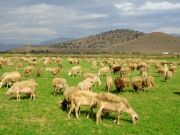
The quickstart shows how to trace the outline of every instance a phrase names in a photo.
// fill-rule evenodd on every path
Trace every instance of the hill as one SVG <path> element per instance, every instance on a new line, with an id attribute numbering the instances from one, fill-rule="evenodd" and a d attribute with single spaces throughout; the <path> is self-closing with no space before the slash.
<path id="1" fill-rule="evenodd" d="M 110 53 L 125 53 L 129 54 L 136 53 L 157 54 L 162 54 L 163 52 L 176 53 L 179 49 L 180 51 L 180 38 L 171 36 L 171 35 L 159 32 L 155 32 L 146 34 L 142 32 L 132 30 L 124 29 L 116 29 L 118 30 L 113 30 L 105 32 L 100 33 L 95 35 L 91 35 L 87 37 L 76 39 L 69 41 L 51 44 L 40 46 L 29 46 L 29 51 L 32 52 L 43 52 L 66 53 L 103 53 L 101 52 Z M 23 46 L 25 47 L 21 47 L 9 50 L 11 52 L 27 52 L 27 46 Z"/>

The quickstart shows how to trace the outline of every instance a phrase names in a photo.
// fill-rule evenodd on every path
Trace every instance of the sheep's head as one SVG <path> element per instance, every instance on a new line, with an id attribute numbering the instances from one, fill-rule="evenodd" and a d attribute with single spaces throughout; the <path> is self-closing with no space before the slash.
<path id="1" fill-rule="evenodd" d="M 62 103 L 61 102 L 62 108 L 63 110 L 67 110 L 68 102 L 64 99 Z"/>
<path id="2" fill-rule="evenodd" d="M 138 120 L 138 116 L 139 115 L 136 114 L 132 115 L 132 118 L 133 124 L 137 124 Z"/>
<path id="3" fill-rule="evenodd" d="M 71 72 L 69 72 L 68 74 L 69 78 L 71 76 Z"/>

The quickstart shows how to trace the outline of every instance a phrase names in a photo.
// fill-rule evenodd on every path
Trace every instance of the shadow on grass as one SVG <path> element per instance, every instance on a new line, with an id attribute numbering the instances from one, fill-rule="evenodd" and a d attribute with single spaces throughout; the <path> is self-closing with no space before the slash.
<path id="1" fill-rule="evenodd" d="M 180 92 L 172 92 L 175 94 L 180 96 Z"/>

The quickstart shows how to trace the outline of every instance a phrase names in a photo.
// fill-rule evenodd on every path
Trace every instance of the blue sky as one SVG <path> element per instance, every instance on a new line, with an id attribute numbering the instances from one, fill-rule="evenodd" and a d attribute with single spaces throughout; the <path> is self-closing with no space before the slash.
<path id="1" fill-rule="evenodd" d="M 80 38 L 85 37 L 107 31 L 118 29 L 128 29 L 135 30 L 147 33 L 156 32 L 154 31 L 163 32 L 169 34 L 175 33 L 180 35 L 180 1 L 178 0 L 137 0 L 70 0 L 6 0 L 0 0 L 0 42 L 9 43 L 23 43 L 27 41 L 27 38 L 29 38 L 32 44 L 39 43 L 45 40 L 52 39 L 60 37 L 69 37 Z"/>

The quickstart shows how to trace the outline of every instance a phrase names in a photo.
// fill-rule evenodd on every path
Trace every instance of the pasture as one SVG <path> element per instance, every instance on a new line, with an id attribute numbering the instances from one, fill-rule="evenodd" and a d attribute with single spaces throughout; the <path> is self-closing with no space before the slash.
<path id="1" fill-rule="evenodd" d="M 63 93 L 53 96 L 54 89 L 52 85 L 52 74 L 44 68 L 42 61 L 38 62 L 41 57 L 37 57 L 38 65 L 36 65 L 32 77 L 23 77 L 22 80 L 26 80 L 33 77 L 38 84 L 36 91 L 36 101 L 30 101 L 28 96 L 21 94 L 21 101 L 16 101 L 16 96 L 14 96 L 9 100 L 5 94 L 7 92 L 8 88 L 4 86 L 0 89 L 0 134 L 6 135 L 10 134 L 27 135 L 55 134 L 64 135 L 62 134 L 71 135 L 87 135 L 91 134 L 106 135 L 118 134 L 125 135 L 176 135 L 180 133 L 180 65 L 177 66 L 177 72 L 173 74 L 172 82 L 165 82 L 163 77 L 158 77 L 157 70 L 153 64 L 147 72 L 148 74 L 153 76 L 155 80 L 155 92 L 140 91 L 139 93 L 134 93 L 132 85 L 129 89 L 129 92 L 123 92 L 121 95 L 127 99 L 132 107 L 139 116 L 139 122 L 135 125 L 133 125 L 131 118 L 129 114 L 123 113 L 120 122 L 120 126 L 112 122 L 117 116 L 117 112 L 111 112 L 109 117 L 102 116 L 102 122 L 100 125 L 96 125 L 95 119 L 86 119 L 87 111 L 90 107 L 81 107 L 81 114 L 79 119 L 76 119 L 74 113 L 71 115 L 71 119 L 67 119 L 68 112 L 61 110 L 60 104 L 63 100 Z M 87 72 L 98 73 L 99 66 L 96 70 L 91 70 L 91 62 L 83 62 L 84 58 L 80 58 L 80 64 L 71 64 L 67 61 L 67 57 L 61 57 L 63 58 L 61 71 L 59 77 L 67 79 L 69 86 L 77 86 L 77 84 L 83 80 L 82 77 L 74 76 L 68 77 L 68 72 L 73 66 L 80 65 L 82 66 L 82 75 Z M 106 76 L 99 77 L 103 84 L 100 86 L 93 87 L 93 92 L 107 92 L 105 88 Z M 13 59 L 14 67 L 12 68 L 7 68 L 7 64 L 3 64 L 3 69 L 0 69 L 0 77 L 5 72 L 15 71 L 16 63 L 20 62 Z M 41 77 L 36 77 L 36 68 L 41 66 L 42 70 Z M 129 78 L 136 76 L 140 76 L 140 71 L 132 71 Z M 57 63 L 53 62 L 47 65 L 48 68 L 58 67 Z M 170 62 L 180 62 L 180 59 L 165 59 Z M 116 94 L 116 89 L 114 85 L 110 92 Z M 113 80 L 120 75 L 111 73 Z M 29 65 L 27 62 L 23 62 L 23 68 Z M 97 109 L 95 109 L 94 116 L 95 116 Z M 19 72 L 22 73 L 22 68 Z"/>

